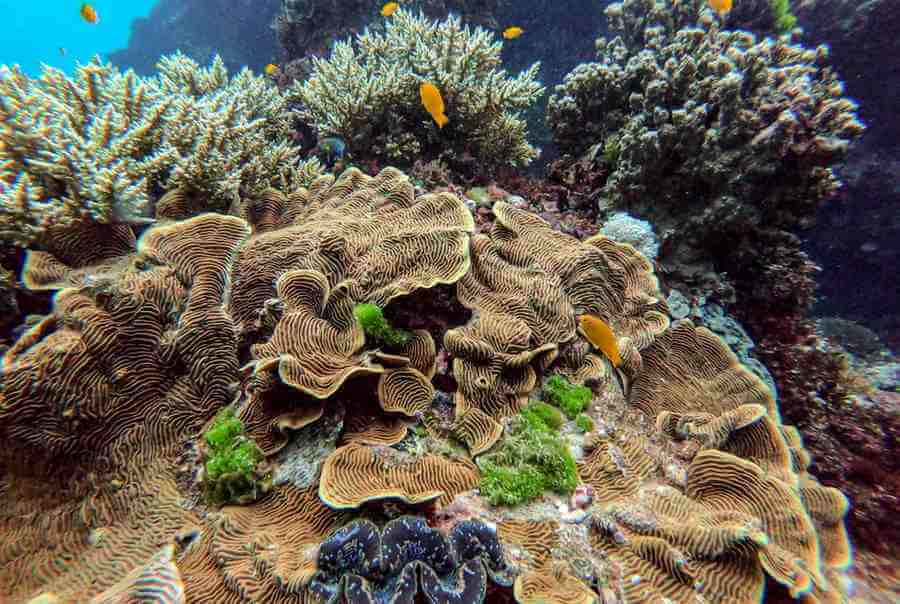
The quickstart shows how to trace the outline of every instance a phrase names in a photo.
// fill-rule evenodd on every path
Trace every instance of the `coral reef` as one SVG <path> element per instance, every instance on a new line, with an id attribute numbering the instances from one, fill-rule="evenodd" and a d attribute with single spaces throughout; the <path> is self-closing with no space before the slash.
<path id="1" fill-rule="evenodd" d="M 671 324 L 652 267 L 634 248 L 599 235 L 580 242 L 527 211 L 497 201 L 491 230 L 474 236 L 474 222 L 463 201 L 448 192 L 418 195 L 406 175 L 390 167 L 372 178 L 353 168 L 289 193 L 272 192 L 233 209 L 240 217 L 210 213 L 149 228 L 119 264 L 56 294 L 53 312 L 26 332 L 4 356 L 0 397 L 0 537 L 0 595 L 14 602 L 53 596 L 58 600 L 125 599 L 144 588 L 200 602 L 396 601 L 421 597 L 438 601 L 594 602 L 614 596 L 625 602 L 691 598 L 759 602 L 765 585 L 813 601 L 840 600 L 849 550 L 843 526 L 848 501 L 838 491 L 820 486 L 807 472 L 810 461 L 796 430 L 785 424 L 769 389 L 712 333 L 683 320 Z M 258 443 L 258 457 L 279 481 L 254 501 L 212 509 L 202 499 L 204 472 L 217 450 L 238 451 L 247 437 Z M 627 389 L 611 378 L 609 367 L 574 328 L 584 312 L 601 316 L 617 335 Z M 575 423 L 547 402 L 526 403 L 543 376 L 559 374 L 576 383 L 591 379 L 590 400 L 579 400 Z M 352 310 L 360 304 L 377 304 L 395 327 L 409 331 L 409 340 L 388 351 L 368 341 Z M 448 326 L 446 316 L 405 324 L 404 301 L 435 290 L 472 310 Z M 452 356 L 455 396 L 433 390 L 440 354 Z"/>
<path id="2" fill-rule="evenodd" d="M 77 69 L 74 78 L 48 66 L 40 78 L 31 79 L 15 67 L 0 83 L 0 179 L 10 184 L 0 194 L 0 243 L 28 246 L 42 243 L 51 248 L 58 234 L 47 233 L 86 223 L 141 223 L 149 220 L 155 203 L 163 190 L 177 190 L 160 208 L 167 217 L 173 217 L 174 207 L 182 208 L 185 196 L 202 197 L 203 205 L 193 211 L 227 211 L 240 197 L 258 195 L 273 186 L 289 191 L 306 184 L 318 173 L 318 164 L 301 162 L 289 139 L 292 119 L 288 103 L 271 83 L 245 69 L 231 78 L 218 57 L 206 69 L 182 54 L 161 58 L 156 78 L 140 78 L 131 71 L 122 72 L 98 59 Z"/>
<path id="3" fill-rule="evenodd" d="M 417 159 L 461 162 L 471 157 L 481 165 L 526 165 L 539 153 L 526 141 L 526 124 L 520 113 L 534 103 L 544 89 L 535 79 L 537 64 L 512 79 L 501 68 L 501 43 L 488 30 L 466 26 L 453 14 L 443 21 L 432 21 L 402 9 L 393 14 L 382 33 L 370 29 L 350 40 L 335 43 L 328 59 L 315 57 L 310 78 L 294 84 L 286 93 L 291 100 L 300 104 L 300 115 L 322 136 L 340 136 L 356 159 L 375 158 L 411 165 Z M 437 86 L 447 108 L 449 123 L 439 130 L 420 104 L 419 84 L 427 81 Z"/>
<path id="4" fill-rule="evenodd" d="M 556 90 L 547 110 L 559 147 L 578 156 L 592 146 L 616 144 L 615 162 L 610 163 L 606 152 L 593 159 L 603 164 L 608 174 L 596 201 L 604 207 L 623 208 L 650 219 L 661 232 L 664 253 L 677 243 L 712 246 L 708 239 L 730 236 L 747 227 L 790 228 L 809 221 L 813 211 L 840 185 L 829 167 L 845 155 L 850 144 L 862 131 L 853 102 L 843 96 L 843 85 L 826 65 L 827 49 L 810 50 L 784 41 L 757 38 L 745 32 L 723 31 L 699 10 L 700 2 L 679 3 L 678 19 L 658 14 L 669 3 L 632 0 L 607 8 L 613 40 L 598 39 L 598 61 L 578 66 Z"/>

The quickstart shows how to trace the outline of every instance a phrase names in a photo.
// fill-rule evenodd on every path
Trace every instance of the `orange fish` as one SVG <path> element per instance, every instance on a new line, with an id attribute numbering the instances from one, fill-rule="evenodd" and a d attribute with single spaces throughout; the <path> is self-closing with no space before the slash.
<path id="1" fill-rule="evenodd" d="M 87 3 L 83 3 L 80 10 L 80 14 L 83 19 L 87 22 L 91 24 L 97 24 L 101 21 L 95 9 L 91 4 Z"/>
<path id="2" fill-rule="evenodd" d="M 381 11 L 381 15 L 387 17 L 391 16 L 399 7 L 399 2 L 388 2 L 382 7 Z"/>
<path id="3" fill-rule="evenodd" d="M 422 103 L 424 107 L 440 128 L 447 124 L 449 120 L 445 114 L 445 106 L 439 90 L 433 83 L 425 82 L 420 85 L 420 94 Z"/>
<path id="4" fill-rule="evenodd" d="M 594 347 L 598 349 L 610 360 L 614 367 L 618 368 L 622 363 L 616 337 L 609 325 L 605 321 L 594 315 L 586 314 L 579 317 L 580 328 L 588 340 Z"/>
<path id="5" fill-rule="evenodd" d="M 708 0 L 709 6 L 714 10 L 722 17 L 728 13 L 732 8 L 732 0 Z"/>
<path id="6" fill-rule="evenodd" d="M 502 33 L 503 38 L 508 39 L 514 39 L 520 36 L 524 31 L 521 27 L 513 26 L 505 29 Z"/>
<path id="7" fill-rule="evenodd" d="M 264 71 L 267 75 L 276 75 L 279 70 L 278 66 L 270 63 L 265 66 Z"/>

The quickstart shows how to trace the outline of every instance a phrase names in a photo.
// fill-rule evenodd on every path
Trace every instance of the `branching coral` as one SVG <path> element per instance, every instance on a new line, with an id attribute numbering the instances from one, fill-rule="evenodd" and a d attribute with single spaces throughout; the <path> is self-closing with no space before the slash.
<path id="1" fill-rule="evenodd" d="M 58 69 L 46 67 L 41 77 L 33 80 L 15 67 L 0 82 L 0 179 L 11 186 L 0 188 L 0 241 L 27 246 L 51 229 L 91 221 L 102 223 L 145 221 L 159 193 L 170 188 L 203 196 L 206 210 L 226 211 L 243 195 L 257 195 L 273 185 L 289 191 L 309 182 L 319 166 L 301 162 L 289 139 L 292 115 L 287 102 L 267 80 L 246 70 L 231 78 L 218 58 L 206 69 L 179 53 L 159 61 L 159 76 L 145 79 L 96 60 L 78 68 L 73 79 Z"/>
<path id="2" fill-rule="evenodd" d="M 539 64 L 511 79 L 500 67 L 500 44 L 487 29 L 465 27 L 456 15 L 438 23 L 401 9 L 394 13 L 383 33 L 368 30 L 351 40 L 336 43 L 329 59 L 314 58 L 311 78 L 293 86 L 287 95 L 302 104 L 300 113 L 321 135 L 338 135 L 346 141 L 355 156 L 377 156 L 411 163 L 422 156 L 433 158 L 439 155 L 459 160 L 467 153 L 486 163 L 524 165 L 536 157 L 538 151 L 526 142 L 526 123 L 519 113 L 534 103 L 544 90 L 535 79 Z M 439 131 L 422 107 L 419 96 L 419 84 L 428 81 L 438 86 L 446 106 L 450 123 Z"/>
<path id="3" fill-rule="evenodd" d="M 809 49 L 780 40 L 760 39 L 745 32 L 722 31 L 700 0 L 676 5 L 658 0 L 627 0 L 606 9 L 615 38 L 598 40 L 598 62 L 579 65 L 554 92 L 547 113 L 558 144 L 568 153 L 581 154 L 593 145 L 607 145 L 613 139 L 619 148 L 617 161 L 607 167 L 608 175 L 599 194 L 602 205 L 631 208 L 665 227 L 678 223 L 678 231 L 698 237 L 705 233 L 727 233 L 748 225 L 790 228 L 809 221 L 813 212 L 840 184 L 830 167 L 845 155 L 850 144 L 864 129 L 856 117 L 856 104 L 843 96 L 843 85 L 827 66 L 827 48 Z"/>

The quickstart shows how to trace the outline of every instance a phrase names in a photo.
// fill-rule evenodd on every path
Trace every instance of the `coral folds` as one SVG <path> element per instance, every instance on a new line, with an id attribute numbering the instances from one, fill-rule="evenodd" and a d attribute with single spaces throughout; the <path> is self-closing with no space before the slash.
<path id="1" fill-rule="evenodd" d="M 712 333 L 685 320 L 671 322 L 651 264 L 634 248 L 597 235 L 585 241 L 557 232 L 540 217 L 501 201 L 493 205 L 493 228 L 477 236 L 466 204 L 451 193 L 417 195 L 405 174 L 390 167 L 371 177 L 355 169 L 318 178 L 307 188 L 245 199 L 228 214 L 208 213 L 151 227 L 114 263 L 57 291 L 52 312 L 24 333 L 3 356 L 0 404 L 0 596 L 6 601 L 124 601 L 146 596 L 170 602 L 412 602 L 600 602 L 688 601 L 693 598 L 751 604 L 759 601 L 767 585 L 809 602 L 840 601 L 850 550 L 843 524 L 849 502 L 838 490 L 821 486 L 808 472 L 811 460 L 796 429 L 786 424 L 770 390 Z M 598 314 L 612 328 L 622 358 L 619 368 L 594 352 L 575 326 L 582 313 Z M 401 310 L 434 290 L 471 310 L 448 330 L 448 317 L 419 317 L 413 326 Z M 364 303 L 388 309 L 391 325 L 409 336 L 389 345 L 367 335 L 353 310 Z M 521 460 L 542 482 L 519 499 L 499 496 L 490 485 Z M 545 376 L 564 374 L 578 394 L 563 410 L 530 398 Z M 204 498 L 209 481 L 229 474 L 266 482 L 250 494 L 230 487 Z M 455 394 L 435 388 L 442 358 L 450 357 Z"/>

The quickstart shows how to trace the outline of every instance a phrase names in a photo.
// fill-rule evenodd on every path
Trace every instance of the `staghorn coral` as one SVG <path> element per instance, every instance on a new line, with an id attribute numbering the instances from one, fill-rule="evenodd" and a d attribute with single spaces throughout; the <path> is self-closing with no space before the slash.
<path id="1" fill-rule="evenodd" d="M 377 22 L 372 23 L 372 19 L 380 17 L 377 5 L 364 0 L 352 0 L 336 3 L 325 0 L 281 0 L 281 9 L 272 24 L 287 62 L 295 64 L 312 55 L 321 55 L 334 40 L 342 38 L 355 30 L 360 30 L 367 26 L 378 27 Z M 501 4 L 501 0 L 412 0 L 403 3 L 406 10 L 420 10 L 430 18 L 442 17 L 450 12 L 460 15 L 465 22 L 480 23 L 489 28 L 494 21 L 492 16 Z"/>
<path id="2" fill-rule="evenodd" d="M 140 78 L 131 71 L 123 72 L 98 60 L 79 66 L 73 79 L 57 69 L 46 67 L 41 78 L 31 79 L 14 66 L 0 82 L 0 179 L 10 185 L 0 190 L 0 242 L 25 246 L 36 244 L 52 229 L 88 223 L 146 222 L 160 191 L 172 189 L 202 197 L 204 205 L 194 211 L 227 210 L 242 195 L 255 195 L 274 185 L 291 191 L 319 173 L 318 163 L 301 162 L 289 139 L 293 118 L 287 102 L 265 78 L 244 70 L 232 78 L 218 58 L 206 69 L 182 54 L 161 58 L 156 78 Z"/>
<path id="3" fill-rule="evenodd" d="M 843 85 L 828 66 L 828 48 L 808 49 L 785 40 L 759 39 L 747 32 L 722 30 L 700 0 L 674 4 L 658 0 L 628 0 L 607 8 L 613 40 L 598 39 L 598 61 L 579 65 L 556 90 L 548 105 L 548 119 L 557 142 L 566 153 L 594 157 L 593 163 L 601 163 L 606 176 L 595 198 L 602 208 L 619 207 L 651 220 L 661 233 L 665 262 L 673 262 L 690 250 L 721 248 L 727 257 L 727 237 L 757 227 L 789 229 L 809 224 L 816 209 L 841 185 L 832 170 L 864 128 L 856 116 L 856 105 L 843 95 Z M 617 162 L 609 164 L 590 149 L 614 140 L 619 149 Z"/>
<path id="4" fill-rule="evenodd" d="M 534 103 L 544 90 L 535 79 L 539 64 L 511 79 L 500 67 L 501 43 L 487 30 L 462 25 L 460 18 L 452 15 L 439 23 L 400 8 L 386 24 L 384 33 L 368 30 L 353 39 L 336 43 L 328 59 L 314 58 L 312 72 L 306 81 L 295 83 L 287 92 L 288 97 L 301 104 L 300 115 L 322 136 L 340 136 L 355 157 L 375 157 L 412 164 L 414 159 L 444 159 L 460 162 L 468 155 L 487 165 L 528 165 L 539 153 L 526 140 L 526 123 L 519 113 Z M 440 88 L 450 122 L 439 131 L 420 104 L 419 84 L 428 81 Z"/>

